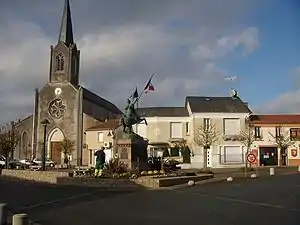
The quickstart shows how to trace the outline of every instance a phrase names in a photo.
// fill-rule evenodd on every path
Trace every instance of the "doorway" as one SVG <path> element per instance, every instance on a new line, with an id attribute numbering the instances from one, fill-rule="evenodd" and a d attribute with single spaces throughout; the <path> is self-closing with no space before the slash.
<path id="1" fill-rule="evenodd" d="M 277 147 L 259 147 L 260 157 L 260 166 L 269 166 L 276 165 L 278 164 L 278 160 Z"/>
<path id="2" fill-rule="evenodd" d="M 50 132 L 48 142 L 48 146 L 47 157 L 54 161 L 56 165 L 57 164 L 61 164 L 63 157 L 63 155 L 61 151 L 61 144 L 64 139 L 64 135 L 61 129 L 57 128 L 55 128 Z"/>
<path id="3" fill-rule="evenodd" d="M 51 142 L 51 157 L 52 161 L 56 164 L 61 164 L 61 142 Z"/>

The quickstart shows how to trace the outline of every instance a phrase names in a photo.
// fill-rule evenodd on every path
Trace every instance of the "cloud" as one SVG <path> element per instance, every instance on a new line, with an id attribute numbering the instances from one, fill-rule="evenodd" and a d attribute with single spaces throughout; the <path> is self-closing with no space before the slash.
<path id="1" fill-rule="evenodd" d="M 298 114 L 300 110 L 300 86 L 298 85 L 300 81 L 300 67 L 297 67 L 292 70 L 292 82 L 294 86 L 294 90 L 291 90 L 276 97 L 276 98 L 262 106 L 262 110 L 261 111 L 265 113 L 291 113 Z"/>
<path id="2" fill-rule="evenodd" d="M 260 107 L 259 113 L 270 113 L 274 114 L 275 113 L 279 114 L 281 113 L 286 114 L 284 113 L 291 114 L 299 114 L 300 108 L 300 86 L 298 85 L 300 81 L 300 67 L 296 67 L 291 71 L 292 77 L 292 82 L 294 86 L 295 87 L 291 90 L 278 96 L 272 100 L 261 106 Z"/>
<path id="3" fill-rule="evenodd" d="M 82 1 L 74 0 L 72 4 L 72 9 L 76 42 L 81 52 L 80 78 L 84 86 L 122 107 L 124 102 L 136 85 L 141 90 L 153 72 L 157 72 L 153 80 L 155 91 L 144 96 L 140 103 L 141 106 L 183 105 L 185 95 L 215 95 L 220 91 L 224 76 L 231 76 L 230 72 L 220 68 L 218 64 L 222 59 L 230 57 L 232 53 L 239 53 L 242 58 L 256 50 L 259 42 L 258 36 L 259 30 L 255 27 L 247 27 L 235 26 L 233 22 L 247 14 L 251 7 L 248 1 L 229 0 L 222 8 L 218 7 L 218 1 L 190 1 L 191 4 L 184 4 L 180 1 L 175 1 L 170 4 L 165 1 L 151 1 L 150 6 L 147 0 L 142 4 L 138 1 L 133 0 L 130 7 L 123 2 L 119 8 L 113 1 L 103 1 L 87 0 L 91 4 L 83 4 Z M 57 42 L 57 35 L 61 7 L 57 7 L 59 1 L 51 1 L 38 4 L 34 1 L 28 0 L 25 5 L 20 1 L 16 1 L 16 5 L 0 3 L 0 34 L 0 72 L 2 80 L 0 84 L 1 122 L 20 117 L 32 112 L 34 87 L 43 87 L 49 76 L 49 63 L 50 45 Z M 20 9 L 26 7 L 26 12 Z"/>
<path id="4" fill-rule="evenodd" d="M 275 100 L 271 101 L 268 103 L 263 107 L 262 108 L 264 113 L 292 113 L 299 114 L 300 108 L 300 90 L 296 90 L 298 91 L 293 91 L 285 93 L 281 95 L 277 98 Z"/>
<path id="5" fill-rule="evenodd" d="M 192 53 L 193 56 L 199 59 L 215 60 L 225 56 L 229 53 L 235 50 L 239 47 L 243 47 L 243 55 L 246 56 L 251 53 L 257 48 L 258 44 L 258 29 L 254 27 L 249 27 L 241 32 L 234 35 L 228 36 L 224 36 L 217 39 L 212 44 L 208 45 L 206 43 L 202 43 L 198 46 L 195 49 Z"/>

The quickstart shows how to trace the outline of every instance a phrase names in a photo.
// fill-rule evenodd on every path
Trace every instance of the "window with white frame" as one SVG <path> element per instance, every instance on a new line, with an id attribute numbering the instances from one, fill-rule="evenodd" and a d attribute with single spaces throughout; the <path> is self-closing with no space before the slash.
<path id="1" fill-rule="evenodd" d="M 204 118 L 204 121 L 203 122 L 205 131 L 208 131 L 211 126 L 211 119 L 209 118 Z"/>
<path id="2" fill-rule="evenodd" d="M 240 131 L 240 119 L 236 118 L 224 118 L 224 134 L 227 135 L 238 135 Z"/>
<path id="3" fill-rule="evenodd" d="M 182 138 L 182 123 L 178 122 L 171 122 L 171 133 L 170 131 L 171 135 L 170 134 L 171 138 Z"/>
<path id="4" fill-rule="evenodd" d="M 103 142 L 104 141 L 104 137 L 103 132 L 98 132 L 98 142 Z"/>
<path id="5" fill-rule="evenodd" d="M 244 155 L 243 148 L 240 147 L 242 146 L 221 146 L 220 149 L 220 162 L 223 164 L 227 164 L 225 163 L 231 164 L 240 163 L 244 163 Z"/>

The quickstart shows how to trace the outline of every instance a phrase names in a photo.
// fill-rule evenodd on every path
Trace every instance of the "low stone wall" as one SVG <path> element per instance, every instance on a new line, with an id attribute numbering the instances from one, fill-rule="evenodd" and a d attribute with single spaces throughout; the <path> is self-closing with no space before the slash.
<path id="1" fill-rule="evenodd" d="M 138 184 L 134 181 L 136 180 L 124 179 L 119 179 L 101 178 L 83 177 L 60 177 L 58 178 L 57 179 L 57 184 L 63 185 L 80 186 L 97 187 L 107 189 L 118 189 L 127 190 L 138 189 L 142 189 L 145 187 L 141 185 L 136 185 Z"/>
<path id="2" fill-rule="evenodd" d="M 40 171 L 20 170 L 13 170 L 3 169 L 1 175 L 5 176 L 6 178 L 10 177 L 9 178 L 13 179 L 13 178 L 31 181 L 41 182 L 48 183 L 56 184 L 57 182 L 57 178 L 62 177 L 68 177 L 68 173 L 67 172 L 47 171 Z"/>
<path id="3" fill-rule="evenodd" d="M 139 177 L 139 178 L 134 180 L 135 183 L 144 187 L 149 188 L 158 188 L 160 187 L 159 183 L 159 179 L 157 179 L 150 177 Z"/>
<path id="4" fill-rule="evenodd" d="M 196 182 L 202 180 L 213 178 L 215 176 L 212 174 L 203 174 L 196 176 L 169 177 L 161 178 L 153 178 L 149 176 L 141 177 L 137 179 L 122 179 L 98 178 L 96 179 L 92 177 L 69 177 L 69 174 L 66 172 L 50 171 L 41 171 L 19 170 L 11 170 L 3 169 L 1 179 L 4 180 L 19 180 L 55 184 L 62 185 L 83 186 L 96 187 L 110 189 L 120 189 L 124 190 L 141 189 L 149 188 L 150 189 L 154 189 L 162 187 L 167 187 L 187 183 L 190 179 Z"/>

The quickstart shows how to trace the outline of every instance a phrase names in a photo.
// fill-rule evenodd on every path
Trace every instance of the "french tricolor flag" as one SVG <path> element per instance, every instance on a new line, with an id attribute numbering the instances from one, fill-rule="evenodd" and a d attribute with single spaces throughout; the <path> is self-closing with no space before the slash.
<path id="1" fill-rule="evenodd" d="M 151 78 L 149 80 L 146 85 L 144 89 L 144 93 L 148 93 L 150 91 L 154 91 L 155 90 L 153 84 L 152 83 L 152 79 L 154 74 L 152 74 Z"/>

